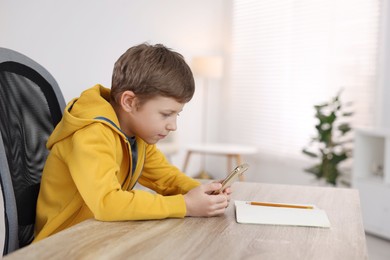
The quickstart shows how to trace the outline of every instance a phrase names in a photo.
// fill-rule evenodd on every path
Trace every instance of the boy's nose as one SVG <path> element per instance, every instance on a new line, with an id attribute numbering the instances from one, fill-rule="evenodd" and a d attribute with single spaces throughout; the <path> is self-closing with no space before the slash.
<path id="1" fill-rule="evenodd" d="M 167 124 L 167 130 L 171 131 L 175 131 L 177 128 L 177 126 L 176 121 L 173 121 Z"/>

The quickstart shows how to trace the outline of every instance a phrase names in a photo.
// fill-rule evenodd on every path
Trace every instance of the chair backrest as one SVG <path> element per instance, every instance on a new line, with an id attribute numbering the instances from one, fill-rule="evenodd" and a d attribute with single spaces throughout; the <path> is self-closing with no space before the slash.
<path id="1" fill-rule="evenodd" d="M 57 123 L 61 120 L 65 102 L 57 83 L 47 70 L 29 58 L 17 52 L 4 48 L 0 48 L 0 160 L 0 167 L 1 183 L 4 201 L 5 223 L 5 242 L 3 254 L 7 254 L 30 243 L 34 237 L 35 209 L 43 167 L 48 153 L 46 146 L 47 140 Z"/>
<path id="2" fill-rule="evenodd" d="M 4 251 L 5 237 L 5 218 L 4 205 L 3 194 L 2 189 L 0 184 L 0 187 L 0 224 L 0 252 L 2 252 Z"/>

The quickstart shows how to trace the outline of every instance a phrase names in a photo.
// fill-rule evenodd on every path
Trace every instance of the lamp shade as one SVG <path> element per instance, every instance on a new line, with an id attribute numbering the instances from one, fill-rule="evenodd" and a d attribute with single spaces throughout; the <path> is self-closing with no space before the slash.
<path id="1" fill-rule="evenodd" d="M 194 57 L 192 61 L 192 70 L 194 74 L 195 75 L 203 77 L 212 78 L 219 78 L 222 76 L 223 66 L 222 62 L 222 58 L 218 56 L 201 56 L 197 57 Z"/>

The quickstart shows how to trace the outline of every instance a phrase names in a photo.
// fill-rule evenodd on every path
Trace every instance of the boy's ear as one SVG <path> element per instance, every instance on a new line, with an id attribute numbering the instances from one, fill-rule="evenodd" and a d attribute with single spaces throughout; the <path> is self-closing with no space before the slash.
<path id="1" fill-rule="evenodd" d="M 124 91 L 121 95 L 120 102 L 120 104 L 123 110 L 127 111 L 125 112 L 130 112 L 136 109 L 136 97 L 134 93 L 134 92 L 127 90 L 128 91 Z"/>

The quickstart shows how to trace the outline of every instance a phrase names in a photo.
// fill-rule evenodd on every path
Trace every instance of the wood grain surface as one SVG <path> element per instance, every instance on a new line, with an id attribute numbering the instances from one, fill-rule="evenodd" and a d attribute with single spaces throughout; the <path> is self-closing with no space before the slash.
<path id="1" fill-rule="evenodd" d="M 145 221 L 101 222 L 91 219 L 34 244 L 21 249 L 5 257 L 4 259 L 268 259 L 344 259 L 368 259 L 361 214 L 360 202 L 357 190 L 351 189 L 320 187 L 282 185 L 238 182 L 233 185 L 233 199 L 275 202 L 278 203 L 313 204 L 325 210 L 331 223 L 331 229 L 323 228 L 238 224 L 235 219 L 234 203 L 232 202 L 223 216 L 210 218 L 192 218 Z"/>

